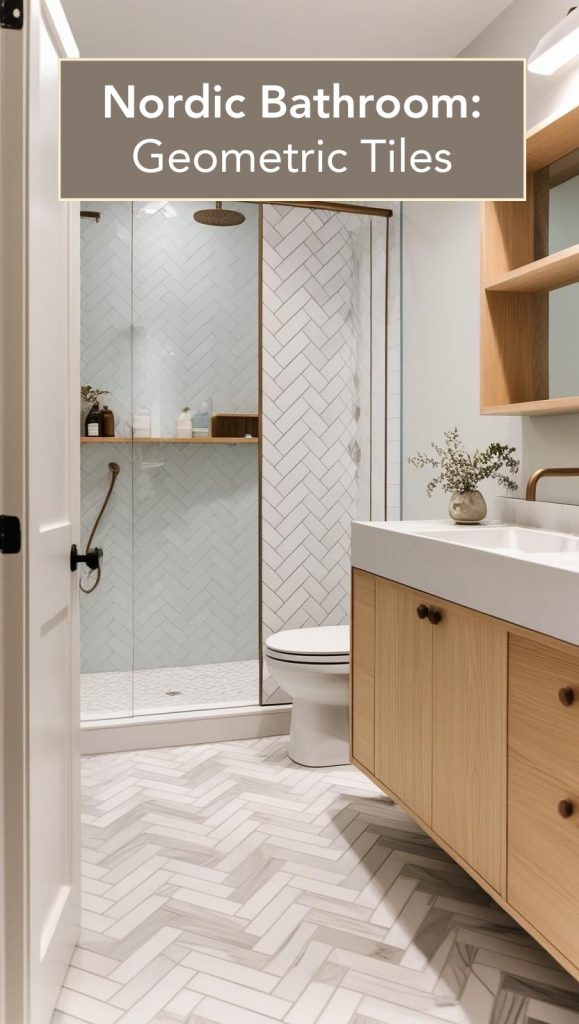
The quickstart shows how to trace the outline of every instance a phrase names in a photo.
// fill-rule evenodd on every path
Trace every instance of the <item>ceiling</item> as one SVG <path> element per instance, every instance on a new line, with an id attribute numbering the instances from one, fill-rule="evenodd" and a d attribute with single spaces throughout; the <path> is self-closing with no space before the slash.
<path id="1" fill-rule="evenodd" d="M 62 0 L 82 56 L 120 57 L 388 57 L 455 56 L 510 4 L 509 0 L 403 0 L 295 0 L 174 0 Z"/>

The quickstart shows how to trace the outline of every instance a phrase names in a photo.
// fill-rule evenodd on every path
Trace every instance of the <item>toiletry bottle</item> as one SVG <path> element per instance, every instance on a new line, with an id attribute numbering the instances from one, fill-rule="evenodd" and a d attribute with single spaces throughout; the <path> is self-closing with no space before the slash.
<path id="1" fill-rule="evenodd" d="M 210 434 L 210 424 L 212 409 L 212 400 L 210 399 L 201 403 L 200 411 L 193 416 L 193 432 L 195 437 L 208 437 Z"/>
<path id="2" fill-rule="evenodd" d="M 151 419 L 150 410 L 143 408 L 136 412 L 133 419 L 133 437 L 151 437 Z"/>
<path id="3" fill-rule="evenodd" d="M 95 402 L 88 413 L 85 422 L 85 435 L 88 437 L 97 437 L 101 436 L 101 416 L 99 403 Z"/>
<path id="4" fill-rule="evenodd" d="M 104 405 L 100 415 L 101 436 L 106 437 L 115 437 L 115 420 L 114 415 L 107 405 Z"/>
<path id="5" fill-rule="evenodd" d="M 193 433 L 193 422 L 190 407 L 184 407 L 179 415 L 177 419 L 177 427 L 176 436 L 179 438 L 191 438 Z"/>

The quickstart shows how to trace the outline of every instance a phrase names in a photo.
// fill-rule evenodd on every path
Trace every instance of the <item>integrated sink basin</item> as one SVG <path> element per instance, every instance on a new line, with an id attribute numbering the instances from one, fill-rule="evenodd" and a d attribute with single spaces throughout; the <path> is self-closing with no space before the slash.
<path id="1" fill-rule="evenodd" d="M 579 554 L 579 537 L 547 530 L 528 528 L 513 525 L 485 526 L 451 526 L 434 531 L 420 531 L 420 535 L 434 540 L 463 545 L 512 556 L 526 556 L 568 553 Z M 563 564 L 558 559 L 557 564 Z"/>
<path id="2" fill-rule="evenodd" d="M 477 526 L 454 525 L 449 521 L 408 521 L 396 523 L 354 523 L 352 529 L 352 566 L 405 585 L 434 598 L 444 599 L 544 634 L 579 645 L 579 509 L 575 509 L 573 515 L 563 512 L 565 531 L 572 522 L 570 533 L 540 526 L 500 522 Z M 534 516 L 539 510 L 528 511 L 526 502 L 518 502 L 514 515 Z"/>

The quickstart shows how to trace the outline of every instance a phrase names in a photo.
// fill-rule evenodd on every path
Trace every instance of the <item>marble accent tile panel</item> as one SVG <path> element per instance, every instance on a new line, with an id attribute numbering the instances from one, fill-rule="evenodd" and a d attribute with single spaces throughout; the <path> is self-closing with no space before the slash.
<path id="1" fill-rule="evenodd" d="M 264 206 L 263 279 L 263 352 L 262 617 L 264 637 L 283 629 L 347 622 L 349 613 L 349 536 L 351 519 L 371 517 L 372 443 L 380 444 L 380 437 L 372 438 L 371 404 L 372 372 L 372 227 L 369 218 L 289 207 Z M 281 703 L 288 697 L 275 686 L 264 667 L 264 702 Z"/>

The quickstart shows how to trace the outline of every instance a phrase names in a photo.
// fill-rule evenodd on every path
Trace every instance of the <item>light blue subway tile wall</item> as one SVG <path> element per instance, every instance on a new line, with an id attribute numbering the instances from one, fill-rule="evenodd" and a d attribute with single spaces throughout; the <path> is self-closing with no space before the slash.
<path id="1" fill-rule="evenodd" d="M 133 302 L 134 407 L 150 409 L 153 435 L 175 435 L 177 414 L 184 405 L 198 411 L 202 402 L 211 398 L 214 412 L 256 412 L 258 407 L 258 206 L 250 204 L 236 204 L 246 217 L 245 223 L 232 229 L 200 225 L 193 220 L 193 212 L 208 203 L 134 203 Z"/>
<path id="2" fill-rule="evenodd" d="M 114 458 L 122 470 L 96 540 L 105 550 L 104 576 L 97 592 L 81 599 L 82 671 L 87 673 L 250 660 L 258 657 L 258 449 L 252 446 L 82 445 L 82 521 L 85 540 L 108 483 L 107 463 Z M 100 210 L 101 222 L 82 221 L 81 382 L 108 390 L 118 435 L 130 436 L 133 412 L 141 406 L 151 410 L 153 435 L 174 436 L 179 409 L 186 404 L 197 410 L 203 400 L 212 399 L 214 412 L 258 410 L 258 208 L 245 203 L 246 224 L 228 230 L 195 224 L 191 215 L 203 204 L 147 204 L 91 203 L 83 208 Z"/>
<path id="3" fill-rule="evenodd" d="M 100 221 L 81 219 L 81 383 L 111 392 L 103 399 L 117 415 L 116 433 L 121 437 L 130 434 L 132 395 L 132 214 L 130 203 L 82 203 L 82 209 L 100 212 Z"/>
<path id="4" fill-rule="evenodd" d="M 109 504 L 99 527 L 94 543 L 103 548 L 104 555 L 101 582 L 93 594 L 80 594 L 81 625 L 81 659 L 83 672 L 123 671 L 131 669 L 133 657 L 133 569 L 132 546 L 133 525 L 132 506 L 132 463 L 131 446 L 126 444 L 82 445 L 81 460 L 81 542 L 84 547 L 111 480 L 108 464 L 112 461 L 118 462 L 120 470 Z M 86 571 L 83 566 L 79 571 L 80 580 L 89 587 L 92 577 L 87 580 Z M 130 714 L 132 709 L 128 706 L 125 711 Z"/>
<path id="5" fill-rule="evenodd" d="M 134 666 L 138 669 L 256 660 L 258 656 L 258 462 L 257 445 L 134 445 Z"/>

